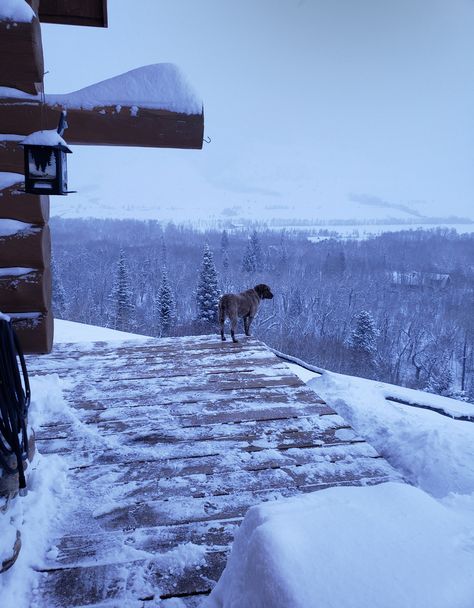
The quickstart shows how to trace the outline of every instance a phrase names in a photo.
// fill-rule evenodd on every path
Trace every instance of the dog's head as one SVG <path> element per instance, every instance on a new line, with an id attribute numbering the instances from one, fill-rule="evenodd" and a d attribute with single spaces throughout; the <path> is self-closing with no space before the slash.
<path id="1" fill-rule="evenodd" d="M 259 284 L 254 287 L 254 289 L 256 292 L 260 299 L 273 299 L 273 295 L 269 287 L 265 284 Z"/>

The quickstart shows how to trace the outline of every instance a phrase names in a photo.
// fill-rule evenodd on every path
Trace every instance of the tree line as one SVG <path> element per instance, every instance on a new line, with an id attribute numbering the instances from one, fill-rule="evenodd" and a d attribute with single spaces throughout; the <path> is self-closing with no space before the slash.
<path id="1" fill-rule="evenodd" d="M 333 371 L 358 375 L 474 401 L 474 236 L 441 229 L 392 232 L 363 240 L 342 240 L 328 235 L 310 241 L 306 232 L 262 229 L 200 230 L 152 221 L 110 220 L 68 220 L 52 218 L 53 238 L 54 309 L 57 317 L 154 336 L 176 336 L 203 333 L 217 333 L 216 308 L 220 293 L 243 290 L 261 282 L 269 284 L 276 297 L 270 302 L 264 302 L 253 326 L 254 334 L 273 347 Z"/>

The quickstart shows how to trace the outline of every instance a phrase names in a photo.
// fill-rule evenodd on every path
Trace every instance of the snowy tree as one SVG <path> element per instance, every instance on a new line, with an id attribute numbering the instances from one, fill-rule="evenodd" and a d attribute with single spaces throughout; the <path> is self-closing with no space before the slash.
<path id="1" fill-rule="evenodd" d="M 263 256 L 259 238 L 256 230 L 254 230 L 248 240 L 242 262 L 242 272 L 251 273 L 262 270 L 263 265 Z"/>
<path id="2" fill-rule="evenodd" d="M 221 251 L 223 252 L 228 250 L 229 245 L 229 241 L 228 234 L 226 230 L 223 230 L 221 237 Z"/>
<path id="3" fill-rule="evenodd" d="M 253 250 L 251 240 L 249 239 L 246 246 L 242 262 L 242 271 L 248 273 L 252 273 L 256 271 L 257 267 L 257 263 L 254 251 Z"/>
<path id="4" fill-rule="evenodd" d="M 52 287 L 52 295 L 53 313 L 55 318 L 66 319 L 67 304 L 66 303 L 66 294 L 59 274 L 57 265 L 54 256 L 51 259 Z"/>
<path id="5" fill-rule="evenodd" d="M 134 327 L 134 321 L 135 307 L 133 301 L 130 279 L 123 248 L 120 251 L 115 280 L 109 299 L 111 304 L 110 322 L 114 328 L 124 331 L 128 331 Z"/>
<path id="6" fill-rule="evenodd" d="M 166 266 L 163 266 L 161 274 L 161 280 L 157 296 L 154 303 L 157 318 L 159 322 L 162 335 L 167 335 L 175 320 L 176 316 L 176 303 L 170 283 Z"/>
<path id="7" fill-rule="evenodd" d="M 376 350 L 376 339 L 378 334 L 374 320 L 371 314 L 366 311 L 360 311 L 355 317 L 355 328 L 352 330 L 349 343 L 351 348 L 362 353 L 373 356 Z"/>
<path id="8" fill-rule="evenodd" d="M 199 275 L 196 297 L 198 316 L 199 320 L 207 322 L 216 322 L 218 301 L 220 296 L 218 285 L 218 278 L 212 253 L 207 243 L 204 248 L 201 269 Z"/>

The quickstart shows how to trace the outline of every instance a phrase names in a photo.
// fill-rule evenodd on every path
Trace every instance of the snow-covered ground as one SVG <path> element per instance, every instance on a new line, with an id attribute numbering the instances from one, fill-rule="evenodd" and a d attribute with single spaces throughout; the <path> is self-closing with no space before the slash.
<path id="1" fill-rule="evenodd" d="M 289 366 L 340 414 L 402 474 L 409 484 L 389 483 L 373 487 L 337 487 L 298 497 L 260 505 L 249 510 L 237 534 L 227 567 L 215 590 L 202 605 L 214 608 L 367 608 L 473 608 L 474 601 L 474 423 L 450 418 L 446 414 L 472 413 L 472 406 L 452 400 L 385 384 L 323 371 L 310 371 L 290 362 Z M 28 496 L 16 498 L 7 514 L 0 515 L 0 560 L 7 555 L 13 545 L 17 528 L 22 529 L 23 549 L 15 566 L 0 577 L 1 606 L 21 608 L 31 605 L 37 575 L 34 569 L 42 564 L 50 548 L 48 537 L 51 521 L 61 516 L 61 503 L 73 500 L 62 460 L 57 456 L 42 456 L 37 454 L 30 471 Z M 66 409 L 57 375 L 32 378 L 33 400 L 30 419 L 32 426 L 60 418 L 69 420 L 73 414 Z M 64 321 L 55 321 L 55 342 L 117 341 L 140 337 L 122 332 Z M 390 401 L 386 397 L 395 397 L 414 404 L 435 405 L 444 414 Z"/>

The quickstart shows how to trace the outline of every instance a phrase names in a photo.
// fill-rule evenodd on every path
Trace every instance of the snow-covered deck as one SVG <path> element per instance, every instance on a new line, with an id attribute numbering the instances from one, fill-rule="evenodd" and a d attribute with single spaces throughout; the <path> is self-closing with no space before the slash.
<path id="1" fill-rule="evenodd" d="M 104 343 L 60 344 L 51 355 L 27 358 L 31 376 L 56 373 L 67 382 L 66 396 L 74 414 L 62 422 L 36 429 L 39 452 L 60 454 L 68 463 L 73 497 L 67 500 L 48 557 L 35 603 L 41 608 L 106 605 L 147 606 L 157 600 L 180 596 L 185 606 L 194 606 L 212 588 L 222 572 L 234 534 L 248 507 L 264 501 L 338 485 L 364 485 L 399 479 L 397 473 L 328 406 L 261 343 L 251 338 L 238 344 L 222 343 L 211 336 Z"/>

